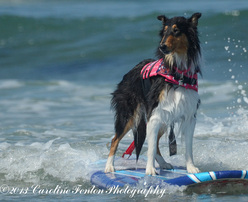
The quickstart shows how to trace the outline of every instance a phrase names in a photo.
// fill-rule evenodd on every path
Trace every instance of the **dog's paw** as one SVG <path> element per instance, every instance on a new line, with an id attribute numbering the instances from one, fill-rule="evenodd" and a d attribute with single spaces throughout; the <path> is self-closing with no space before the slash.
<path id="1" fill-rule="evenodd" d="M 173 166 L 171 164 L 164 162 L 163 164 L 159 164 L 161 170 L 162 169 L 167 169 L 168 170 L 173 169 Z"/>
<path id="2" fill-rule="evenodd" d="M 190 173 L 199 173 L 200 171 L 198 168 L 193 165 L 188 165 L 187 168 L 187 172 Z"/>
<path id="3" fill-rule="evenodd" d="M 146 170 L 146 175 L 154 175 L 152 176 L 157 175 L 156 169 L 153 167 L 147 167 Z"/>
<path id="4" fill-rule="evenodd" d="M 115 170 L 113 165 L 106 165 L 105 169 L 105 173 L 112 172 L 116 171 Z"/>
<path id="5" fill-rule="evenodd" d="M 155 158 L 159 165 L 160 169 L 173 169 L 173 166 L 165 161 L 163 157 L 157 154 L 156 157 L 157 158 Z"/>

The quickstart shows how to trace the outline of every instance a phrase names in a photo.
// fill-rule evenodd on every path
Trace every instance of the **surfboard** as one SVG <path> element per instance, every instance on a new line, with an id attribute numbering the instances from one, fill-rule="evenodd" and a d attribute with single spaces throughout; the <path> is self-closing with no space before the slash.
<path id="1" fill-rule="evenodd" d="M 244 185 L 248 186 L 248 170 L 232 170 L 214 171 L 197 173 L 193 174 L 188 174 L 184 167 L 176 167 L 172 170 L 162 170 L 157 168 L 158 175 L 154 176 L 147 176 L 145 173 L 145 168 L 131 168 L 114 171 L 116 172 L 105 173 L 102 171 L 98 171 L 94 172 L 91 176 L 91 183 L 99 188 L 107 189 L 114 186 L 123 187 L 126 185 L 135 186 L 141 182 L 146 182 L 150 183 L 149 186 L 153 186 L 162 185 L 165 183 L 171 185 L 184 186 L 214 184 L 238 183 Z"/>
<path id="2" fill-rule="evenodd" d="M 181 166 L 174 166 L 174 169 L 168 170 L 157 168 L 156 171 L 157 175 L 151 176 L 145 174 L 145 167 L 147 159 L 142 159 L 140 156 L 139 163 L 141 160 L 141 164 L 138 166 L 135 158 L 130 158 L 134 149 L 134 141 L 123 154 L 121 158 L 116 158 L 115 162 L 118 162 L 117 170 L 113 172 L 106 173 L 102 170 L 94 171 L 91 175 L 90 180 L 92 185 L 102 189 L 108 189 L 112 187 L 136 186 L 155 187 L 162 187 L 170 185 L 179 187 L 186 186 L 188 190 L 195 192 L 202 193 L 211 192 L 218 193 L 248 193 L 248 170 L 231 170 L 213 171 L 197 173 L 192 174 L 187 172 L 186 168 Z M 104 168 L 107 160 L 100 160 L 93 163 L 91 168 Z M 124 158 L 125 155 L 129 155 L 127 159 Z"/>

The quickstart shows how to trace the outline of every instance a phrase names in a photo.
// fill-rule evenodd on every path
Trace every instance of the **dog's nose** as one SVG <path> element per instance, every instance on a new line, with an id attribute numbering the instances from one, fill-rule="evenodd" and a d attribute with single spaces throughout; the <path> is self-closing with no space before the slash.
<path id="1" fill-rule="evenodd" d="M 164 54 L 167 54 L 168 52 L 167 46 L 166 45 L 162 45 L 159 47 L 160 51 Z"/>

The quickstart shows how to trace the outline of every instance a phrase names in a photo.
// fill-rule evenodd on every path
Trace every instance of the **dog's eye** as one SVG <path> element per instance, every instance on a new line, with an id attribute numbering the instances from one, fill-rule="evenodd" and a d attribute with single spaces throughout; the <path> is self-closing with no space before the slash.
<path id="1" fill-rule="evenodd" d="M 180 32 L 181 31 L 177 28 L 174 28 L 173 32 L 174 30 L 174 34 L 175 32 L 176 34 Z"/>
<path id="2" fill-rule="evenodd" d="M 175 24 L 173 25 L 172 26 L 172 32 L 176 35 L 180 34 L 180 30 L 176 24 Z"/>

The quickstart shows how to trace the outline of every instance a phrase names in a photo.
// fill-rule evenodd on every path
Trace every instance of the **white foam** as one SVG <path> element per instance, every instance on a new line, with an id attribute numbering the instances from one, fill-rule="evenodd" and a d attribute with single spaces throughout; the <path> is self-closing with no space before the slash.
<path id="1" fill-rule="evenodd" d="M 242 108 L 240 108 L 232 115 L 228 117 L 220 118 L 214 118 L 207 116 L 203 113 L 199 114 L 198 117 L 198 121 L 196 127 L 195 136 L 198 137 L 219 137 L 217 138 L 224 137 L 229 138 L 246 139 L 248 134 L 248 110 L 246 110 Z"/>
<path id="2" fill-rule="evenodd" d="M 4 180 L 12 180 L 36 183 L 54 181 L 65 182 L 63 181 L 76 182 L 82 180 L 88 182 L 92 171 L 97 170 L 104 170 L 108 152 L 105 144 L 110 141 L 113 134 L 113 117 L 109 109 L 110 92 L 112 87 L 106 86 L 87 86 L 65 81 L 51 81 L 43 83 L 19 83 L 25 87 L 15 99 L 9 99 L 8 95 L 0 100 L 1 109 L 4 113 L 2 117 L 3 131 L 1 131 L 0 156 L 0 173 Z M 198 114 L 194 142 L 194 155 L 195 163 L 202 171 L 232 169 L 241 169 L 248 170 L 246 149 L 248 145 L 246 142 L 248 134 L 248 111 L 244 106 L 247 89 L 247 85 L 240 83 L 236 85 L 231 82 L 219 83 L 201 81 L 200 94 L 202 98 L 202 104 Z M 163 138 L 165 142 L 161 141 L 161 150 L 165 160 L 175 166 L 185 166 L 184 152 L 185 146 L 178 139 L 178 155 L 170 157 L 168 153 L 168 141 Z M 146 167 L 146 142 L 138 163 L 117 159 L 115 163 L 117 170 L 128 166 L 137 167 Z M 132 133 L 123 139 L 118 147 L 117 156 L 123 153 L 133 139 Z M 227 115 L 219 117 L 207 113 L 218 102 Z M 236 102 L 238 98 L 241 98 L 241 107 L 236 110 L 226 110 L 231 100 Z M 32 122 L 36 117 L 41 118 L 36 122 Z M 217 113 L 221 111 L 218 104 Z M 238 91 L 240 97 L 236 97 Z M 38 91 L 38 95 L 33 93 Z"/>
<path id="3" fill-rule="evenodd" d="M 105 150 L 102 148 L 95 147 L 92 149 L 90 145 L 84 145 L 83 149 L 78 149 L 72 148 L 69 143 L 56 143 L 60 138 L 56 138 L 45 143 L 35 142 L 29 145 L 12 145 L 4 143 L 0 144 L 1 153 L 0 154 L 0 166 L 1 174 L 4 174 L 6 180 L 22 180 L 25 182 L 39 183 L 41 181 L 45 178 L 51 177 L 56 178 L 62 181 L 74 182 L 81 179 L 89 180 L 89 174 L 92 169 L 88 168 L 92 163 L 102 158 L 102 155 L 107 153 L 107 149 Z M 8 148 L 7 151 L 3 149 Z"/>
<path id="4" fill-rule="evenodd" d="M 6 150 L 12 145 L 8 144 L 10 143 L 4 142 L 0 144 L 0 151 L 5 150 Z"/>
<path id="5" fill-rule="evenodd" d="M 9 79 L 10 80 L 0 80 L 0 89 L 9 89 L 22 87 L 24 84 L 21 82 L 17 80 L 13 80 Z"/>

